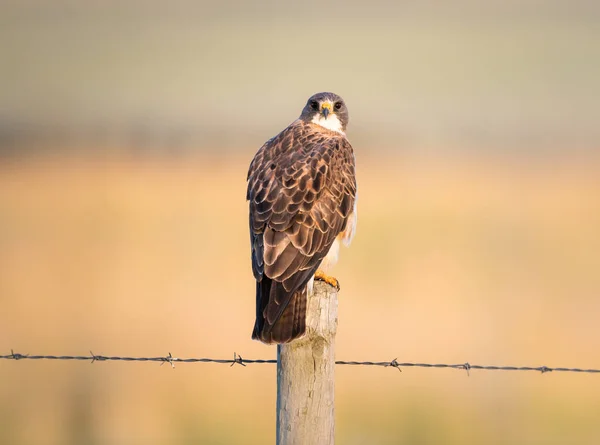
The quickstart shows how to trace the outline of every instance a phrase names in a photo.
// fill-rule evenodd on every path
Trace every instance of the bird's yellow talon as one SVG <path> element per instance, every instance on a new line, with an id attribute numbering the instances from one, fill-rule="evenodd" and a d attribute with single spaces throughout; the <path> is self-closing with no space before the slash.
<path id="1" fill-rule="evenodd" d="M 334 277 L 326 275 L 323 271 L 319 270 L 317 270 L 314 276 L 315 279 L 326 283 L 337 289 L 339 292 L 340 288 L 339 281 Z"/>

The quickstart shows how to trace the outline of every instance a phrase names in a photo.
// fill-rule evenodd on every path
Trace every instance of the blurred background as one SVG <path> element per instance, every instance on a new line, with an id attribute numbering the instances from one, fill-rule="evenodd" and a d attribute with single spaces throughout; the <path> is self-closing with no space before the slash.
<path id="1" fill-rule="evenodd" d="M 337 355 L 340 360 L 386 360 L 507 365 L 600 367 L 600 27 L 600 5 L 594 1 L 463 1 L 439 2 L 331 1 L 275 2 L 2 0 L 0 10 L 0 353 L 87 354 L 231 358 L 234 351 L 246 358 L 275 358 L 275 349 L 249 340 L 254 320 L 254 286 L 249 257 L 245 181 L 248 164 L 260 145 L 296 118 L 308 97 L 318 91 L 334 91 L 346 99 L 350 112 L 349 137 L 356 151 L 360 195 L 358 232 L 351 248 L 342 252 L 335 274 L 341 283 Z M 0 444 L 49 444 L 256 444 L 275 443 L 275 365 L 178 364 L 175 370 L 158 364 L 0 361 Z M 337 443 L 344 444 L 600 444 L 600 379 L 594 375 L 435 370 L 337 367 L 336 386 Z"/>

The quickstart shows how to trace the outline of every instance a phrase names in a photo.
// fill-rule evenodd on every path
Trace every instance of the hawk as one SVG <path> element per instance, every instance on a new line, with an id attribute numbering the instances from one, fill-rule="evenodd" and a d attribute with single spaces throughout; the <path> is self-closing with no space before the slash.
<path id="1" fill-rule="evenodd" d="M 355 175 L 355 160 L 353 150 L 345 134 L 348 118 L 348 110 L 342 98 L 335 94 L 324 91 L 309 98 L 299 118 L 261 147 L 250 164 L 247 181 L 252 268 L 256 283 L 256 318 L 252 338 L 265 343 L 287 343 L 305 334 L 307 293 L 311 292 L 314 278 L 323 280 L 339 288 L 337 280 L 324 274 L 337 260 L 341 241 L 348 246 L 355 233 L 357 187 Z"/>

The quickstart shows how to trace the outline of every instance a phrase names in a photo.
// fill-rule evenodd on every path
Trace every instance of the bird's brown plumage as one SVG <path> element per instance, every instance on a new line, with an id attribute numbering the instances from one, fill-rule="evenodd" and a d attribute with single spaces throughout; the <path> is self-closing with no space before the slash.
<path id="1" fill-rule="evenodd" d="M 256 320 L 252 337 L 267 343 L 286 343 L 304 334 L 307 298 L 307 285 L 339 234 L 345 229 L 354 207 L 356 196 L 355 164 L 353 150 L 345 135 L 302 120 L 297 120 L 279 134 L 264 144 L 256 154 L 249 168 L 247 193 L 250 209 L 250 234 L 253 273 L 256 280 Z"/>

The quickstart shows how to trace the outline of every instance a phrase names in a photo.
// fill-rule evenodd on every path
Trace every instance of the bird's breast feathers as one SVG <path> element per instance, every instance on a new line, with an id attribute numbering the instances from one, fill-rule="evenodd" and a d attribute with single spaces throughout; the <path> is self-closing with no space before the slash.
<path id="1" fill-rule="evenodd" d="M 332 114 L 327 117 L 320 115 L 315 115 L 311 122 L 329 130 L 345 135 L 343 129 L 342 124 L 336 115 Z"/>

